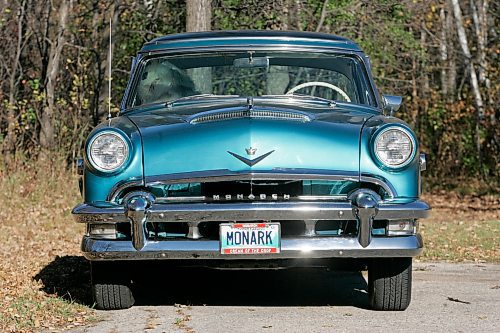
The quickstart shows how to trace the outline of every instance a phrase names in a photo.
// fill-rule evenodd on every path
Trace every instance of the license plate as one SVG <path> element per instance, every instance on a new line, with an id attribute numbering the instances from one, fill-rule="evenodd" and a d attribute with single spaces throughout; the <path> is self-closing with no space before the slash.
<path id="1" fill-rule="evenodd" d="M 280 223 L 237 223 L 235 224 L 220 224 L 220 234 L 221 254 L 257 254 L 280 253 Z"/>

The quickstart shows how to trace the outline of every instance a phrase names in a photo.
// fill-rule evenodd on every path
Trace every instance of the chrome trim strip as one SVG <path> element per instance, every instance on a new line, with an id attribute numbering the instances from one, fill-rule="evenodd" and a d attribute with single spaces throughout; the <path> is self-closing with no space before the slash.
<path id="1" fill-rule="evenodd" d="M 275 51 L 298 52 L 325 53 L 339 54 L 351 56 L 358 56 L 362 62 L 364 60 L 360 58 L 361 50 L 351 50 L 336 46 L 298 46 L 287 43 L 280 43 L 282 44 L 252 45 L 251 49 L 255 51 Z M 244 46 L 232 45 L 215 45 L 211 46 L 195 46 L 197 47 L 189 46 L 177 47 L 174 49 L 168 48 L 164 48 L 146 51 L 139 50 L 139 53 L 143 55 L 153 55 L 162 54 L 175 55 L 191 53 L 206 53 L 216 51 L 220 52 L 243 51 L 248 51 L 248 45 Z"/>
<path id="2" fill-rule="evenodd" d="M 106 199 L 106 201 L 115 201 L 117 196 L 125 189 L 130 187 L 139 186 L 143 186 L 144 184 L 142 178 L 136 177 L 133 178 L 121 181 L 115 184 L 110 190 L 108 195 Z"/>
<path id="3" fill-rule="evenodd" d="M 353 45 L 358 46 L 355 42 L 337 35 L 338 39 L 333 39 L 331 35 L 327 38 L 320 36 L 304 36 L 300 37 L 294 36 L 258 36 L 257 34 L 250 36 L 243 36 L 235 34 L 234 35 L 224 36 L 218 36 L 190 37 L 171 39 L 160 40 L 155 40 L 145 43 L 144 46 L 155 45 L 164 45 L 172 43 L 180 43 L 185 42 L 189 43 L 208 40 L 213 41 L 217 46 L 216 42 L 225 41 L 234 41 L 235 39 L 242 40 L 254 40 L 279 41 L 283 41 L 283 44 L 291 44 L 297 42 L 320 42 L 336 44 Z"/>
<path id="4" fill-rule="evenodd" d="M 324 196 L 318 195 L 301 195 L 296 197 L 296 199 L 306 201 L 315 201 L 330 200 L 334 201 L 347 200 L 347 195 L 322 195 Z"/>
<path id="5" fill-rule="evenodd" d="M 176 197 L 156 197 L 154 201 L 157 203 L 170 203 L 177 202 L 175 203 L 190 202 L 220 202 L 213 199 L 209 197 L 203 196 L 180 196 Z M 322 196 L 318 195 L 300 195 L 295 197 L 290 197 L 289 201 L 297 200 L 302 201 L 336 201 L 347 200 L 347 195 L 326 195 Z M 261 201 L 268 202 L 278 202 L 278 199 L 262 200 L 258 199 L 258 195 L 256 195 L 256 199 L 251 202 L 257 202 Z M 223 202 L 243 202 L 248 200 L 246 199 L 234 199 L 230 200 L 220 200 Z M 235 196 L 233 194 L 233 199 Z"/>
<path id="6" fill-rule="evenodd" d="M 182 197 L 157 197 L 155 200 L 156 203 L 162 203 L 181 202 L 201 202 L 207 200 L 207 196 L 194 196 L 190 197 L 188 196 Z"/>
<path id="7" fill-rule="evenodd" d="M 386 220 L 409 219 L 414 219 L 425 218 L 429 216 L 431 209 L 429 205 L 425 202 L 420 200 L 416 200 L 411 202 L 405 203 L 398 203 L 394 204 L 388 203 L 379 203 L 378 212 L 376 216 L 376 220 Z"/>
<path id="8" fill-rule="evenodd" d="M 77 223 L 88 223 L 93 224 L 112 223 L 129 222 L 128 218 L 125 215 L 125 211 L 124 207 L 120 206 L 102 207 L 97 207 L 90 204 L 80 204 L 73 208 L 72 213 L 74 218 Z"/>
<path id="9" fill-rule="evenodd" d="M 283 238 L 281 242 L 281 253 L 277 254 L 255 255 L 220 255 L 219 240 L 176 240 L 148 242 L 140 251 L 136 251 L 131 241 L 121 241 L 99 240 L 83 236 L 81 248 L 85 257 L 90 260 L 159 260 L 182 259 L 221 259 L 226 260 L 239 259 L 259 259 L 263 260 L 285 258 L 361 258 L 384 257 L 411 257 L 419 255 L 422 251 L 423 243 L 420 235 L 399 237 L 374 237 L 369 245 L 363 248 L 355 237 L 317 237 Z"/>
<path id="10" fill-rule="evenodd" d="M 370 175 L 362 174 L 360 177 L 360 181 L 363 182 L 372 183 L 380 186 L 387 192 L 389 197 L 393 198 L 397 197 L 397 191 L 391 183 L 387 181 L 378 178 Z"/>
<path id="11" fill-rule="evenodd" d="M 311 122 L 311 116 L 303 112 L 262 109 L 243 109 L 245 110 L 231 111 L 217 111 L 205 112 L 202 114 L 197 114 L 188 118 L 188 122 L 191 124 L 197 124 L 209 122 L 223 121 L 224 120 L 242 118 L 258 118 L 282 120 L 292 120 L 306 122 Z"/>
<path id="12" fill-rule="evenodd" d="M 145 182 L 147 186 L 158 184 L 171 184 L 182 183 L 205 182 L 220 182 L 224 181 L 251 180 L 343 180 L 357 182 L 359 181 L 358 172 L 345 172 L 324 170 L 304 169 L 275 169 L 268 171 L 231 171 L 227 169 L 217 169 L 219 170 L 200 171 L 152 176 L 146 176 Z"/>
<path id="13" fill-rule="evenodd" d="M 147 222 L 192 222 L 215 221 L 298 220 L 351 220 L 356 219 L 352 210 L 353 206 L 349 201 L 344 202 L 258 202 L 236 203 L 174 203 L 162 204 L 154 203 L 146 210 Z M 77 223 L 96 223 L 94 224 L 125 222 L 129 221 L 125 216 L 125 209 L 120 206 L 113 206 L 109 208 L 101 208 L 86 204 L 81 204 L 73 209 L 73 215 Z M 424 218 L 428 216 L 430 209 L 428 204 L 419 200 L 407 203 L 389 203 L 379 202 L 376 220 L 397 219 L 413 219 Z"/>
<path id="14" fill-rule="evenodd" d="M 257 221 L 280 220 L 300 220 L 309 219 L 324 220 L 339 219 L 343 220 L 348 219 L 355 219 L 350 210 L 351 206 L 350 203 L 337 203 L 313 202 L 309 203 L 295 202 L 249 202 L 251 203 L 209 204 L 202 203 L 161 205 L 153 204 L 148 213 L 148 221 L 155 222 L 160 222 L 164 221 L 173 222 L 185 222 L 222 221 Z M 339 214 L 340 210 L 344 214 Z"/>

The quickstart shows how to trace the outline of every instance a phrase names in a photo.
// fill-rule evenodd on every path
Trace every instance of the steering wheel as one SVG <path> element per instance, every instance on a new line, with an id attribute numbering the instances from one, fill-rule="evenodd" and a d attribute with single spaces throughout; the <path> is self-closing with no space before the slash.
<path id="1" fill-rule="evenodd" d="M 347 102 L 351 102 L 351 100 L 347 94 L 340 88 L 330 83 L 318 81 L 314 81 L 310 82 L 306 82 L 298 85 L 294 87 L 284 94 L 288 95 L 292 94 L 296 91 L 303 88 L 313 86 L 320 86 L 328 88 L 333 90 L 339 93 L 344 97 Z"/>

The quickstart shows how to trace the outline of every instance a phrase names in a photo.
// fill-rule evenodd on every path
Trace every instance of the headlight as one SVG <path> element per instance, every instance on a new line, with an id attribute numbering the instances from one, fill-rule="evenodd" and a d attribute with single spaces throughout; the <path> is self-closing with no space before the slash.
<path id="1" fill-rule="evenodd" d="M 108 132 L 101 132 L 92 138 L 88 146 L 88 158 L 93 167 L 100 171 L 107 172 L 113 172 L 122 166 L 127 160 L 129 152 L 128 146 L 124 138 L 119 133 L 107 131 Z"/>
<path id="2" fill-rule="evenodd" d="M 374 151 L 378 160 L 387 167 L 396 168 L 402 167 L 409 163 L 414 155 L 416 147 L 415 146 L 415 142 L 411 134 L 406 129 L 398 127 L 388 127 L 390 128 L 383 129 L 376 137 L 374 141 Z"/>

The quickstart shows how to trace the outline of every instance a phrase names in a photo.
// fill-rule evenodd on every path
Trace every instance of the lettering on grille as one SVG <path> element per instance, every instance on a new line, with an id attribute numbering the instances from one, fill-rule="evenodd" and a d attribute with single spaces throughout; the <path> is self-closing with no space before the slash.
<path id="1" fill-rule="evenodd" d="M 230 201 L 237 200 L 235 201 L 242 200 L 290 200 L 290 196 L 289 194 L 285 194 L 281 195 L 275 194 L 267 195 L 269 194 L 251 194 L 247 195 L 241 194 L 232 195 L 234 194 L 229 194 L 223 195 L 215 194 L 213 195 L 212 196 L 212 200 L 215 201 Z"/>

